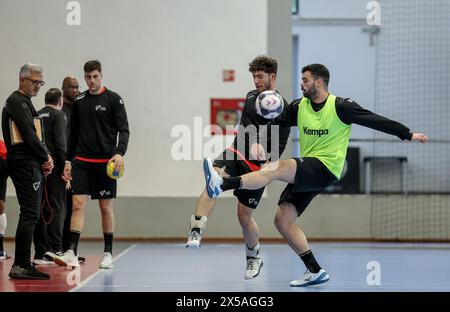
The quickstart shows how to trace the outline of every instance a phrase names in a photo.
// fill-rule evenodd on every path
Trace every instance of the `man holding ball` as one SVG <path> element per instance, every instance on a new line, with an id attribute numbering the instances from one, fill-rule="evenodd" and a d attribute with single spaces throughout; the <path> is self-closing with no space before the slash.
<path id="1" fill-rule="evenodd" d="M 79 238 L 84 225 L 85 209 L 89 195 L 94 199 L 98 199 L 102 217 L 102 225 L 105 245 L 103 259 L 100 265 L 101 269 L 113 269 L 112 258 L 112 252 L 114 225 L 113 200 L 116 196 L 117 181 L 106 174 L 108 163 L 114 162 L 114 171 L 123 172 L 124 166 L 124 161 L 123 157 L 126 152 L 130 135 L 127 117 L 123 99 L 116 93 L 104 87 L 102 81 L 103 76 L 101 63 L 97 60 L 85 62 L 84 69 L 84 76 L 88 89 L 77 97 L 73 103 L 67 159 L 72 161 L 66 163 L 65 178 L 73 178 L 72 186 L 73 190 L 73 204 L 69 240 L 69 248 L 63 255 L 54 259 L 56 263 L 72 268 L 79 267 L 77 252 Z"/>

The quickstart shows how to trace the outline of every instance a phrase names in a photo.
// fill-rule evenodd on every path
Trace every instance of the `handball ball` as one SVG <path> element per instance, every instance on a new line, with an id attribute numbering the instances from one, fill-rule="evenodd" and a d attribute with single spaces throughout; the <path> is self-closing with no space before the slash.
<path id="1" fill-rule="evenodd" d="M 275 118 L 280 115 L 283 110 L 284 106 L 284 101 L 282 97 L 278 92 L 271 90 L 266 90 L 258 95 L 256 102 L 256 108 L 258 115 L 259 115 L 266 119 L 271 119 Z"/>
<path id="2" fill-rule="evenodd" d="M 114 162 L 110 161 L 109 161 L 107 165 L 107 167 L 106 172 L 108 176 L 112 179 L 118 179 L 123 176 L 124 172 L 124 170 L 118 170 L 120 171 L 114 170 L 114 166 L 115 166 Z"/>

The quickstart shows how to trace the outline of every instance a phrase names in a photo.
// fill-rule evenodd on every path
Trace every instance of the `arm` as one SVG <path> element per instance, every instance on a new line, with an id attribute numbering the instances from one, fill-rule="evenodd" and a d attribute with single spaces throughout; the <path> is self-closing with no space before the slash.
<path id="1" fill-rule="evenodd" d="M 412 133 L 409 128 L 398 122 L 379 115 L 363 108 L 355 102 L 349 99 L 341 99 L 340 101 L 336 101 L 336 112 L 341 121 L 347 124 L 353 123 L 396 136 L 403 140 L 419 141 L 420 142 L 425 143 L 428 139 L 423 133 Z"/>
<path id="2" fill-rule="evenodd" d="M 129 140 L 130 133 L 129 128 L 128 120 L 127 119 L 127 115 L 123 99 L 119 97 L 114 100 L 114 118 L 117 128 L 119 137 L 118 144 L 114 153 L 119 155 L 124 156 L 126 152 Z"/>
<path id="3" fill-rule="evenodd" d="M 78 107 L 79 103 L 76 99 L 73 104 L 71 117 L 70 130 L 70 134 L 67 147 L 67 152 L 66 159 L 70 161 L 74 158 L 77 145 L 78 145 L 78 140 L 80 129 L 79 116 Z"/>
<path id="4" fill-rule="evenodd" d="M 114 107 L 114 118 L 117 128 L 119 138 L 117 147 L 116 148 L 114 156 L 109 160 L 115 163 L 114 170 L 120 171 L 124 170 L 124 161 L 123 156 L 125 155 L 127 148 L 130 134 L 126 111 L 123 99 L 119 97 L 113 99 Z"/>
<path id="5" fill-rule="evenodd" d="M 63 170 L 65 164 L 67 148 L 66 137 L 66 120 L 64 115 L 61 111 L 60 114 L 56 114 L 55 122 L 53 126 L 53 132 L 55 136 L 55 153 L 54 157 L 55 157 L 54 161 L 55 165 L 59 170 Z M 58 172 L 59 175 L 62 172 Z"/>
<path id="6" fill-rule="evenodd" d="M 336 112 L 341 121 L 346 124 L 350 124 L 354 123 L 363 126 L 389 134 L 397 136 L 402 140 L 411 140 L 412 134 L 409 128 L 400 123 L 374 113 L 368 110 L 363 108 L 351 100 L 347 99 L 343 99 L 340 101 L 336 101 Z"/>

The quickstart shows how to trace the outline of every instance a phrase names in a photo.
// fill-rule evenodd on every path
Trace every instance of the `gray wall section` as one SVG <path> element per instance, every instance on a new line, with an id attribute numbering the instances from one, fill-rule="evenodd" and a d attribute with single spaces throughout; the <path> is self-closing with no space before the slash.
<path id="1" fill-rule="evenodd" d="M 277 85 L 280 92 L 288 101 L 293 99 L 292 79 L 293 75 L 292 56 L 293 50 L 291 4 L 291 0 L 268 0 L 268 27 L 267 31 L 268 35 L 268 55 L 277 58 L 279 65 L 277 80 Z"/>
<path id="2" fill-rule="evenodd" d="M 114 209 L 116 224 L 115 236 L 119 238 L 185 238 L 189 229 L 189 221 L 197 200 L 196 198 L 148 198 L 128 197 L 115 200 Z M 311 204 L 299 220 L 299 223 L 307 236 L 311 238 L 361 238 L 366 239 L 370 237 L 370 196 L 357 196 L 319 195 Z M 241 230 L 236 214 L 236 200 L 232 198 L 222 198 L 217 201 L 216 207 L 207 225 L 205 238 L 242 238 Z M 278 196 L 285 185 L 281 184 L 272 184 L 268 197 L 263 199 L 255 212 L 255 218 L 260 228 L 262 238 L 281 238 L 273 224 L 273 220 L 276 212 Z M 100 213 L 97 201 L 90 201 L 86 210 L 85 227 L 82 233 L 82 238 L 102 238 Z M 7 205 L 8 227 L 5 237 L 14 237 L 18 218 L 18 204 L 15 197 L 7 197 Z"/>

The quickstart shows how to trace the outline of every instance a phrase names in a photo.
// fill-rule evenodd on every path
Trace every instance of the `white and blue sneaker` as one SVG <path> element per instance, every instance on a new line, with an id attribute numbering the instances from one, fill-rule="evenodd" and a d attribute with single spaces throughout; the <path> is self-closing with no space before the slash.
<path id="1" fill-rule="evenodd" d="M 4 250 L 1 250 L 0 253 L 0 260 L 6 260 L 10 258 Z"/>
<path id="2" fill-rule="evenodd" d="M 330 278 L 327 272 L 323 269 L 320 270 L 320 271 L 316 273 L 312 273 L 308 270 L 306 270 L 302 277 L 296 280 L 291 281 L 290 284 L 291 287 L 304 287 L 308 286 L 315 285 L 327 282 Z"/>
<path id="3" fill-rule="evenodd" d="M 203 160 L 203 168 L 206 184 L 206 189 L 209 197 L 211 198 L 215 198 L 219 196 L 222 192 L 221 185 L 223 179 L 222 178 L 216 171 L 213 166 L 211 160 L 207 158 Z"/>

